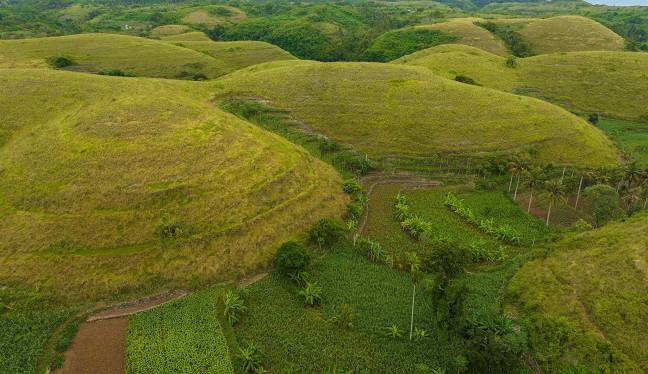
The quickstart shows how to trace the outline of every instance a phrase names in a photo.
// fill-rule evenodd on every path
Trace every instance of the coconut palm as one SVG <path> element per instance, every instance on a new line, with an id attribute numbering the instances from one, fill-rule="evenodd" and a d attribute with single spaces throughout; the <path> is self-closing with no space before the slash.
<path id="1" fill-rule="evenodd" d="M 518 157 L 514 157 L 511 161 L 508 162 L 507 167 L 511 174 L 511 178 L 509 184 L 509 193 L 512 187 L 512 183 L 514 175 L 517 175 L 517 182 L 515 191 L 514 200 L 516 199 L 517 195 L 517 191 L 519 186 L 520 178 L 521 173 L 525 171 L 527 168 L 525 161 Z"/>
<path id="2" fill-rule="evenodd" d="M 608 168 L 597 168 L 595 172 L 595 179 L 598 185 L 599 184 L 607 184 L 609 185 L 612 179 L 611 175 L 611 170 Z"/>
<path id="3" fill-rule="evenodd" d="M 549 202 L 548 210 L 546 220 L 546 225 L 549 225 L 550 217 L 552 206 L 556 203 L 560 201 L 564 201 L 565 197 L 565 188 L 563 184 L 558 180 L 550 180 L 545 183 L 544 187 L 547 198 Z"/>
<path id="4" fill-rule="evenodd" d="M 590 169 L 589 169 L 582 171 L 581 175 L 578 189 L 577 196 L 575 203 L 575 209 L 576 207 L 577 209 L 580 198 L 580 193 L 582 189 L 583 182 L 584 180 L 588 181 L 592 181 L 595 179 L 596 175 L 595 171 Z"/>
<path id="5" fill-rule="evenodd" d="M 533 168 L 527 173 L 526 180 L 524 183 L 525 186 L 530 189 L 530 194 L 528 206 L 527 213 L 530 213 L 530 211 L 532 204 L 534 190 L 541 186 L 544 182 L 544 177 L 543 170 L 539 168 Z"/>
<path id="6" fill-rule="evenodd" d="M 624 171 L 624 177 L 630 187 L 634 185 L 640 185 L 644 176 L 643 177 L 644 170 L 640 169 L 634 161 L 626 167 Z"/>

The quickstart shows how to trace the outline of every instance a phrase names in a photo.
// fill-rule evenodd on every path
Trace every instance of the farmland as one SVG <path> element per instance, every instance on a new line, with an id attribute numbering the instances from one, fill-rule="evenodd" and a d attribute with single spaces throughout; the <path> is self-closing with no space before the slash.
<path id="1" fill-rule="evenodd" d="M 491 3 L 498 0 L 381 1 L 250 1 L 0 0 L 0 372 L 9 374 L 276 373 L 466 374 L 471 373 L 638 373 L 647 372 L 648 204 L 648 8 L 592 6 L 580 1 Z"/>

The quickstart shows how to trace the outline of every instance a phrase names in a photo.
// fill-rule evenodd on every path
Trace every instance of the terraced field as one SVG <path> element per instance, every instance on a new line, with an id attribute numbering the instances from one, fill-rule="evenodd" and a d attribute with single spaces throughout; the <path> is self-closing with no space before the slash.
<path id="1" fill-rule="evenodd" d="M 217 95 L 238 95 L 265 98 L 277 107 L 291 110 L 293 115 L 311 128 L 341 142 L 349 144 L 373 158 L 381 158 L 390 155 L 428 155 L 444 152 L 492 152 L 533 149 L 539 160 L 596 165 L 614 163 L 616 152 L 611 142 L 599 131 L 581 119 L 553 105 L 535 99 L 450 81 L 421 68 L 399 66 L 394 64 L 356 63 L 321 63 L 306 61 L 286 61 L 259 65 L 233 73 L 213 83 Z"/>
<path id="2" fill-rule="evenodd" d="M 397 63 L 425 67 L 435 73 L 452 79 L 457 75 L 469 76 L 481 85 L 517 93 L 534 96 L 553 102 L 570 110 L 600 113 L 604 115 L 631 120 L 641 119 L 648 115 L 648 110 L 645 105 L 648 99 L 648 54 L 633 52 L 579 52 L 547 54 L 516 60 L 515 66 L 508 66 L 505 58 L 466 46 L 439 46 L 408 55 L 394 62 Z"/>
<path id="3" fill-rule="evenodd" d="M 0 71 L 0 111 L 4 114 L 0 137 L 0 232 L 1 279 L 12 279 L 73 299 L 93 300 L 104 295 L 134 291 L 143 286 L 195 284 L 214 278 L 233 277 L 267 263 L 277 245 L 321 217 L 339 214 L 345 202 L 335 171 L 288 142 L 219 110 L 210 103 L 211 91 L 207 85 L 200 83 L 133 78 L 118 78 L 45 70 L 9 69 Z"/>
<path id="4" fill-rule="evenodd" d="M 0 68 L 50 68 L 49 60 L 56 57 L 64 57 L 72 61 L 71 65 L 62 67 L 67 70 L 94 73 L 109 73 L 118 70 L 128 75 L 177 79 L 214 78 L 249 65 L 276 60 L 295 59 L 290 54 L 275 46 L 260 42 L 212 42 L 203 33 L 194 32 L 168 37 L 161 41 L 130 36 L 107 34 L 83 34 L 60 37 L 0 41 Z"/>

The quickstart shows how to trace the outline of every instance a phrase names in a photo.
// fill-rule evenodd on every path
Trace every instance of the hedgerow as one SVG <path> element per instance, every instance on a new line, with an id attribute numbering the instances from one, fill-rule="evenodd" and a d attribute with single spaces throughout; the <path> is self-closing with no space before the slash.
<path id="1" fill-rule="evenodd" d="M 447 206 L 453 211 L 472 224 L 473 224 L 482 231 L 499 239 L 515 245 L 519 245 L 521 241 L 521 237 L 519 233 L 509 225 L 505 224 L 500 225 L 496 224 L 492 218 L 484 219 L 478 219 L 472 210 L 464 204 L 463 200 L 450 191 L 446 196 L 444 203 Z"/>

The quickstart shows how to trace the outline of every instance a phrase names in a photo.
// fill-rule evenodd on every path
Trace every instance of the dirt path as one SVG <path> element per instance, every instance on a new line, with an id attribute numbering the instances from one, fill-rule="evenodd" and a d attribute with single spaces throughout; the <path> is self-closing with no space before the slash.
<path id="1" fill-rule="evenodd" d="M 442 182 L 411 174 L 375 174 L 366 176 L 361 179 L 361 183 L 366 187 L 369 202 L 375 186 L 380 185 L 391 184 L 402 185 L 403 189 L 426 188 L 437 187 L 442 185 Z M 370 212 L 370 203 L 368 202 L 366 206 L 366 209 L 358 228 L 358 232 L 363 234 L 365 232 L 365 228 Z"/>
<path id="2" fill-rule="evenodd" d="M 83 323 L 80 328 L 71 346 L 65 354 L 64 364 L 59 373 L 68 374 L 117 374 L 124 373 L 125 353 L 125 346 L 128 321 L 125 317 Z"/>
<path id="3" fill-rule="evenodd" d="M 135 301 L 120 304 L 116 304 L 96 314 L 91 315 L 86 321 L 89 322 L 125 317 L 129 315 L 146 311 L 167 303 L 172 302 L 185 296 L 189 293 L 184 290 L 174 290 L 176 291 L 166 292 L 161 294 L 155 295 Z"/>

